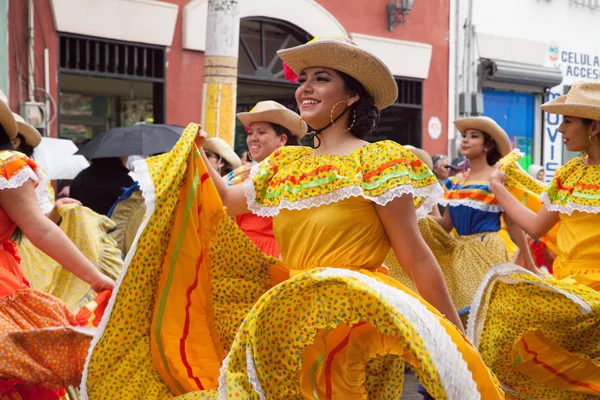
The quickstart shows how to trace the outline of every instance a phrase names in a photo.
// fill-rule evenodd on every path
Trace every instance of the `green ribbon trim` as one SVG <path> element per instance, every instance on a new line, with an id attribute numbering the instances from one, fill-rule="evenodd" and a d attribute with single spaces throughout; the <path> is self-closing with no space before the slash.
<path id="1" fill-rule="evenodd" d="M 279 198 L 284 191 L 293 194 L 297 194 L 303 190 L 330 184 L 338 179 L 349 180 L 350 178 L 335 173 L 324 178 L 318 179 L 310 182 L 306 182 L 294 187 L 286 184 L 278 190 L 267 191 L 263 189 L 259 193 L 264 193 L 264 198 L 268 199 Z M 371 191 L 378 188 L 389 180 L 407 176 L 413 180 L 418 181 L 424 180 L 428 178 L 433 177 L 433 173 L 429 171 L 424 172 L 420 174 L 415 174 L 413 171 L 402 170 L 386 174 L 381 178 L 371 183 L 365 183 L 363 182 L 358 185 L 365 191 Z M 353 179 L 362 179 L 363 175 L 358 173 Z"/>

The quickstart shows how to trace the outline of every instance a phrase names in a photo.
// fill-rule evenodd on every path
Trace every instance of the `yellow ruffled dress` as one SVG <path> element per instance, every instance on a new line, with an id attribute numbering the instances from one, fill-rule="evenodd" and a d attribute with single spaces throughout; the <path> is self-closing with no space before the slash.
<path id="1" fill-rule="evenodd" d="M 311 148 L 283 147 L 254 168 L 246 189 L 249 209 L 259 215 L 274 217 L 274 232 L 281 246 L 282 260 L 265 256 L 225 214 L 216 190 L 193 142 L 198 126 L 191 123 L 171 153 L 146 160 L 147 170 L 137 170 L 148 211 L 130 252 L 124 270 L 91 349 L 81 389 L 88 398 L 157 399 L 183 398 L 280 399 L 287 398 L 400 399 L 405 361 L 411 365 L 429 392 L 439 399 L 503 399 L 503 393 L 477 353 L 456 328 L 417 295 L 378 271 L 391 247 L 375 209 L 399 196 L 413 195 L 418 215 L 426 215 L 441 190 L 434 175 L 413 154 L 391 141 L 366 145 L 347 156 L 314 156 Z"/>
<path id="2" fill-rule="evenodd" d="M 576 158 L 560 168 L 542 197 L 546 208 L 560 213 L 561 224 L 547 235 L 548 245 L 556 246 L 558 256 L 554 265 L 554 277 L 541 278 L 510 264 L 501 265 L 492 269 L 485 278 L 473 302 L 468 328 L 468 335 L 477 346 L 487 364 L 498 376 L 508 393 L 518 399 L 567 399 L 572 400 L 596 398 L 600 396 L 600 297 L 600 225 L 600 166 L 587 166 L 583 158 Z M 554 244 L 556 228 L 558 233 Z"/>

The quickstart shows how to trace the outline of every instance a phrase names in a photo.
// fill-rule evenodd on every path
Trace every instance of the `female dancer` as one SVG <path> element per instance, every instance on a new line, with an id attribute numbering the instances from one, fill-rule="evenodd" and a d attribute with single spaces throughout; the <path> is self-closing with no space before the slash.
<path id="1" fill-rule="evenodd" d="M 296 113 L 273 101 L 263 101 L 256 104 L 250 112 L 238 113 L 237 117 L 245 125 L 247 132 L 246 140 L 251 158 L 255 162 L 260 163 L 280 147 L 288 145 L 298 145 L 298 138 L 305 136 L 307 129 L 306 125 Z M 280 257 L 280 251 L 273 232 L 273 222 L 271 217 L 263 217 L 250 213 L 236 215 L 236 221 L 238 225 L 248 236 L 265 254 L 276 257 Z M 242 166 L 228 175 L 228 185 L 236 184 L 244 182 L 248 179 L 251 166 Z"/>
<path id="2" fill-rule="evenodd" d="M 473 117 L 455 121 L 455 126 L 462 133 L 461 152 L 469 160 L 470 168 L 465 175 L 449 178 L 445 183 L 446 188 L 445 201 L 449 208 L 442 218 L 432 217 L 448 232 L 456 228 L 458 237 L 449 248 L 452 252 L 452 260 L 451 273 L 446 273 L 446 279 L 453 294 L 453 299 L 458 308 L 462 309 L 470 304 L 477 288 L 490 266 L 509 261 L 509 254 L 505 242 L 498 233 L 501 229 L 501 218 L 504 211 L 489 189 L 490 179 L 496 163 L 510 152 L 510 142 L 507 134 L 496 122 L 487 117 Z M 509 231 L 523 254 L 526 268 L 535 272 L 537 268 L 533 260 L 524 234 L 510 219 L 506 218 Z"/>
<path id="3" fill-rule="evenodd" d="M 541 279 L 509 265 L 500 266 L 492 270 L 485 279 L 474 302 L 469 327 L 469 335 L 478 346 L 485 360 L 505 385 L 513 390 L 516 398 L 585 399 L 600 396 L 600 331 L 596 328 L 600 322 L 600 267 L 600 103 L 600 83 L 575 83 L 567 94 L 542 105 L 544 111 L 563 115 L 564 119 L 559 128 L 568 150 L 582 152 L 582 156 L 572 160 L 560 168 L 542 196 L 543 204 L 537 214 L 513 198 L 503 185 L 504 175 L 500 170 L 491 175 L 491 189 L 512 220 L 533 238 L 538 238 L 560 222 L 558 230 L 558 255 L 554 263 L 553 278 Z"/>
<path id="4" fill-rule="evenodd" d="M 57 393 L 47 388 L 57 389 L 78 383 L 78 377 L 66 374 L 72 361 L 69 353 L 62 353 L 50 346 L 42 352 L 30 353 L 15 339 L 15 335 L 41 328 L 68 326 L 75 324 L 75 318 L 63 303 L 53 297 L 30 288 L 19 266 L 19 257 L 16 245 L 11 239 L 15 231 L 21 233 L 71 272 L 91 285 L 95 291 L 113 288 L 113 282 L 98 271 L 77 249 L 57 226 L 42 214 L 37 202 L 35 190 L 39 170 L 34 162 L 20 153 L 12 151 L 11 140 L 16 137 L 18 130 L 16 122 L 7 105 L 0 100 L 0 168 L 2 174 L 0 180 L 0 377 L 0 398 L 14 398 L 18 397 L 48 399 L 58 398 Z M 53 369 L 57 366 L 63 369 Z"/>
<path id="5" fill-rule="evenodd" d="M 152 174 L 158 203 L 164 207 L 149 219 L 139 238 L 138 249 L 151 248 L 162 241 L 167 222 L 177 228 L 162 261 L 160 247 L 149 258 L 143 251 L 135 253 L 117 293 L 105 330 L 92 351 L 84 387 L 89 395 L 109 395 L 119 391 L 132 397 L 182 395 L 195 391 L 218 388 L 221 398 L 275 399 L 284 398 L 400 398 L 405 360 L 411 363 L 429 392 L 440 398 L 502 398 L 502 393 L 477 355 L 456 328 L 423 299 L 378 271 L 392 246 L 425 297 L 457 325 L 461 326 L 436 262 L 417 230 L 417 215 L 426 216 L 443 192 L 432 172 L 416 156 L 394 142 L 367 143 L 364 139 L 376 126 L 380 111 L 394 102 L 398 94 L 393 75 L 381 61 L 345 38 L 316 39 L 303 46 L 280 51 L 280 56 L 301 79 L 295 96 L 304 121 L 318 129 L 311 133 L 312 147 L 281 147 L 254 168 L 246 185 L 227 186 L 213 169 L 206 170 L 196 151 L 180 162 L 194 136 L 200 146 L 206 138 L 197 125 L 190 124 L 172 155 L 146 163 L 153 174 L 172 169 L 177 177 L 172 183 Z M 273 218 L 273 229 L 281 248 L 281 261 L 265 257 L 230 225 L 223 213 L 223 204 L 231 216 L 249 211 Z M 187 189 L 178 195 L 169 189 L 181 182 Z M 154 305 L 152 322 L 143 307 Z M 217 392 L 204 392 L 191 396 L 217 396 Z M 260 293 L 269 280 L 277 285 Z M 187 165 L 185 173 L 175 166 Z"/>

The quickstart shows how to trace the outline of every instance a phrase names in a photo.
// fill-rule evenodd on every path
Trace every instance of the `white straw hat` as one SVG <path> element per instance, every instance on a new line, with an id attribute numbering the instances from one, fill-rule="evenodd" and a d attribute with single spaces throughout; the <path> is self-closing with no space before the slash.
<path id="1" fill-rule="evenodd" d="M 362 84 L 366 90 L 373 98 L 376 107 L 381 110 L 389 106 L 395 102 L 398 96 L 398 88 L 394 77 L 385 64 L 373 54 L 361 48 L 355 43 L 346 37 L 330 37 L 316 38 L 305 44 L 287 49 L 279 50 L 277 53 L 296 75 L 300 75 L 304 69 L 312 67 L 322 67 L 334 69 L 343 72 L 352 77 Z"/>
<path id="2" fill-rule="evenodd" d="M 600 82 L 579 82 L 572 85 L 570 89 L 566 95 L 561 96 L 543 104 L 541 108 L 544 112 L 590 119 L 600 121 Z"/>
<path id="3" fill-rule="evenodd" d="M 510 140 L 507 133 L 491 118 L 483 116 L 476 117 L 472 117 L 461 119 L 454 121 L 455 126 L 462 134 L 468 129 L 474 129 L 486 133 L 495 141 L 500 154 L 503 157 L 510 153 L 511 149 Z"/>
<path id="4" fill-rule="evenodd" d="M 282 126 L 290 131 L 296 138 L 301 138 L 307 133 L 307 126 L 305 122 L 301 120 L 300 116 L 296 113 L 280 104 L 274 101 L 259 101 L 250 112 L 242 112 L 237 114 L 238 119 L 247 127 L 256 122 L 268 122 Z"/>
<path id="5" fill-rule="evenodd" d="M 35 148 L 41 143 L 42 139 L 41 135 L 38 130 L 26 122 L 19 114 L 13 113 L 13 115 L 16 121 L 18 129 L 18 134 L 21 134 L 24 138 L 27 144 L 33 148 Z"/>
<path id="6" fill-rule="evenodd" d="M 237 154 L 233 150 L 227 142 L 220 138 L 212 137 L 214 138 L 208 138 L 202 147 L 204 150 L 209 151 L 218 155 L 222 157 L 226 161 L 230 164 L 233 169 L 240 167 L 242 165 L 241 160 Z"/>
<path id="7" fill-rule="evenodd" d="M 7 133 L 9 139 L 14 139 L 17 135 L 18 132 L 17 123 L 8 105 L 8 100 L 5 95 L 1 90 L 0 93 L 0 124 L 4 129 Z"/>

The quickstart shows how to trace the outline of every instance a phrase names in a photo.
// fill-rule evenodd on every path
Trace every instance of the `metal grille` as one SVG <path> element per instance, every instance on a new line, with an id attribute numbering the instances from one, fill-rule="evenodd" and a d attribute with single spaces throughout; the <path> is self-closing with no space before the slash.
<path id="1" fill-rule="evenodd" d="M 422 81 L 418 80 L 396 79 L 399 95 L 395 103 L 396 105 L 400 105 L 405 107 L 416 108 L 422 108 Z"/>
<path id="2" fill-rule="evenodd" d="M 164 81 L 165 73 L 165 47 L 153 46 L 85 37 L 60 34 L 60 52 L 59 67 L 61 72 L 90 75 L 94 76 L 130 79 L 158 82 Z"/>

